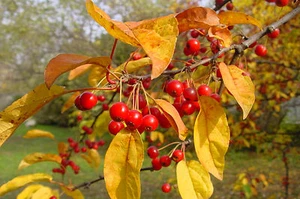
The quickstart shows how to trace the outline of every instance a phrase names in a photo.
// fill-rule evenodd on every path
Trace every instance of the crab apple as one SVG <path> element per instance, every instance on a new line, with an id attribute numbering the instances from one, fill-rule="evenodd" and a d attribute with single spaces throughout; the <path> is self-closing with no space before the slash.
<path id="1" fill-rule="evenodd" d="M 172 160 L 176 162 L 177 163 L 181 161 L 182 159 L 183 161 L 184 155 L 184 154 L 182 150 L 177 149 L 173 152 L 172 156 Z"/>
<path id="2" fill-rule="evenodd" d="M 56 196 L 52 196 L 48 199 L 57 199 L 57 197 Z"/>
<path id="3" fill-rule="evenodd" d="M 98 95 L 97 98 L 99 101 L 104 102 L 106 99 L 104 95 Z"/>
<path id="4" fill-rule="evenodd" d="M 114 121 L 118 121 L 119 122 L 123 121 L 127 118 L 129 110 L 128 106 L 125 103 L 121 102 L 117 102 L 115 103 L 111 106 L 109 110 L 110 116 Z"/>
<path id="5" fill-rule="evenodd" d="M 210 96 L 212 94 L 212 90 L 211 89 L 208 85 L 203 84 L 199 86 L 197 91 L 198 93 L 198 95 L 202 96 L 202 95 L 206 96 Z"/>
<path id="6" fill-rule="evenodd" d="M 201 47 L 199 51 L 202 53 L 205 53 L 207 50 L 207 48 L 205 47 Z"/>
<path id="7" fill-rule="evenodd" d="M 139 102 L 138 100 L 139 109 L 143 109 L 147 104 L 147 102 L 145 96 L 141 94 L 139 94 L 138 98 Z"/>
<path id="8" fill-rule="evenodd" d="M 159 151 L 156 146 L 149 146 L 147 149 L 147 153 L 150 158 L 153 159 L 159 156 Z"/>
<path id="9" fill-rule="evenodd" d="M 150 132 L 156 130 L 159 124 L 158 120 L 155 116 L 151 114 L 146 114 L 148 115 L 143 116 L 142 121 L 142 126 L 143 126 L 145 131 Z"/>
<path id="10" fill-rule="evenodd" d="M 273 39 L 278 37 L 280 33 L 280 30 L 277 28 L 275 29 L 271 32 L 267 34 L 268 37 Z"/>
<path id="11" fill-rule="evenodd" d="M 105 103 L 103 105 L 102 103 L 102 108 L 105 112 L 105 110 L 109 110 L 109 105 Z"/>
<path id="12" fill-rule="evenodd" d="M 160 114 L 158 118 L 160 126 L 163 128 L 170 128 L 171 126 L 171 125 L 168 119 L 167 118 L 164 114 Z"/>
<path id="13" fill-rule="evenodd" d="M 160 162 L 163 167 L 167 167 L 170 166 L 172 160 L 168 155 L 164 155 L 160 157 Z"/>
<path id="14" fill-rule="evenodd" d="M 228 10 L 233 10 L 234 6 L 233 3 L 230 2 L 226 4 L 227 11 Z"/>
<path id="15" fill-rule="evenodd" d="M 288 5 L 289 1 L 290 0 L 276 0 L 275 3 L 276 5 L 280 7 L 284 7 L 284 6 Z"/>
<path id="16" fill-rule="evenodd" d="M 76 119 L 78 122 L 82 121 L 83 117 L 80 113 L 79 115 L 77 115 Z"/>
<path id="17" fill-rule="evenodd" d="M 115 135 L 119 132 L 124 128 L 124 126 L 123 122 L 118 122 L 113 120 L 112 119 L 108 125 L 108 129 L 111 134 Z"/>
<path id="18" fill-rule="evenodd" d="M 93 129 L 85 125 L 82 127 L 82 131 L 83 129 L 85 133 L 88 134 L 92 134 L 93 133 Z"/>
<path id="19" fill-rule="evenodd" d="M 82 154 L 83 153 L 87 152 L 87 148 L 86 147 L 82 147 L 81 150 Z"/>
<path id="20" fill-rule="evenodd" d="M 161 188 L 161 190 L 165 193 L 169 193 L 170 192 L 172 188 L 170 184 L 168 183 L 164 183 Z"/>
<path id="21" fill-rule="evenodd" d="M 151 78 L 149 77 L 147 78 L 142 80 L 142 84 L 144 88 L 145 89 L 149 89 L 151 85 Z"/>
<path id="22" fill-rule="evenodd" d="M 160 158 L 156 157 L 157 158 L 152 159 L 152 162 L 151 160 L 153 170 L 159 170 L 163 167 L 162 166 L 160 162 Z"/>
<path id="23" fill-rule="evenodd" d="M 81 104 L 80 100 L 80 96 L 81 95 L 77 96 L 74 103 L 77 109 L 80 110 L 84 111 L 85 110 Z"/>
<path id="24" fill-rule="evenodd" d="M 134 130 L 138 128 L 142 123 L 142 119 L 143 117 L 141 113 L 137 110 L 129 110 L 128 113 L 128 115 L 126 119 L 125 118 L 125 122 L 128 128 L 132 130 Z"/>
<path id="25" fill-rule="evenodd" d="M 96 95 L 90 92 L 86 91 L 87 92 L 83 92 L 80 96 L 80 104 L 84 110 L 89 110 L 93 108 L 97 103 L 98 100 Z"/>
<path id="26" fill-rule="evenodd" d="M 271 3 L 277 1 L 275 0 L 266 0 L 266 1 Z"/>
<path id="27" fill-rule="evenodd" d="M 209 96 L 214 99 L 218 102 L 222 101 L 221 100 L 221 96 L 220 95 L 216 93 L 213 93 Z"/>
<path id="28" fill-rule="evenodd" d="M 175 97 L 182 95 L 183 91 L 184 88 L 182 83 L 180 81 L 176 80 L 173 80 L 169 81 L 166 85 L 166 91 L 170 96 Z"/>
<path id="29" fill-rule="evenodd" d="M 186 101 L 182 103 L 181 108 L 182 112 L 186 115 L 190 115 L 194 113 L 195 112 L 195 108 L 192 101 Z"/>
<path id="30" fill-rule="evenodd" d="M 197 101 L 198 99 L 197 93 L 196 89 L 192 87 L 187 87 L 189 88 L 185 88 L 183 92 L 183 95 L 186 100 L 191 101 Z"/>
<path id="31" fill-rule="evenodd" d="M 132 56 L 133 61 L 134 60 L 138 60 L 142 58 L 142 56 L 139 52 L 135 52 Z"/>
<path id="32" fill-rule="evenodd" d="M 267 48 L 263 45 L 260 44 L 256 46 L 255 51 L 256 55 L 263 57 L 264 56 L 267 54 Z"/>
<path id="33" fill-rule="evenodd" d="M 186 48 L 192 53 L 190 54 L 194 54 L 198 53 L 201 47 L 199 40 L 198 40 L 194 38 L 193 39 L 189 39 L 186 44 Z"/>
<path id="34" fill-rule="evenodd" d="M 200 35 L 199 31 L 195 29 L 191 30 L 190 33 L 191 37 L 196 38 Z"/>
<path id="35" fill-rule="evenodd" d="M 220 5 L 225 1 L 223 0 L 216 0 L 215 3 L 216 5 Z"/>
<path id="36" fill-rule="evenodd" d="M 186 56 L 188 56 L 192 54 L 190 50 L 186 47 L 185 47 L 183 51 Z"/>

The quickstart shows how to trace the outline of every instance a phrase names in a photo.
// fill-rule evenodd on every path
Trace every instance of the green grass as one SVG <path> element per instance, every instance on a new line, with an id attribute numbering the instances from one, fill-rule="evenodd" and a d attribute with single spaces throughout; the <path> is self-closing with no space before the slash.
<path id="1" fill-rule="evenodd" d="M 254 176 L 260 174 L 264 174 L 269 182 L 269 186 L 263 188 L 259 186 L 259 195 L 252 198 L 267 198 L 273 195 L 275 199 L 282 197 L 284 193 L 284 189 L 280 184 L 280 179 L 285 173 L 284 166 L 280 157 L 273 159 L 265 155 L 247 152 L 243 152 L 229 151 L 226 157 L 226 163 L 223 181 L 219 181 L 212 177 L 214 185 L 214 193 L 212 198 L 241 198 L 240 193 L 233 190 L 234 184 L 237 179 L 237 175 L 242 172 L 246 172 Z M 28 129 L 22 125 L 16 132 L 0 149 L 0 185 L 8 181 L 17 176 L 27 174 L 39 172 L 47 173 L 53 175 L 55 181 L 63 181 L 60 175 L 51 173 L 52 168 L 57 167 L 57 163 L 48 162 L 38 163 L 30 166 L 22 170 L 17 169 L 20 162 L 26 155 L 34 152 L 53 153 L 57 153 L 56 142 L 59 141 L 66 141 L 68 137 L 73 136 L 74 132 L 73 130 L 51 126 L 40 126 L 34 127 L 52 132 L 55 135 L 56 141 L 47 138 L 24 139 L 22 137 Z M 160 191 L 161 185 L 167 181 L 176 183 L 175 167 L 173 166 L 155 172 L 145 171 L 141 173 L 142 190 L 142 194 L 141 198 L 156 198 L 163 199 L 170 198 L 175 199 L 180 198 L 175 188 L 170 194 L 165 194 Z M 73 159 L 81 168 L 81 172 L 76 175 L 69 171 L 65 177 L 64 182 L 71 182 L 76 185 L 93 180 L 102 174 L 103 163 L 99 170 L 95 171 L 81 158 L 78 156 Z M 300 176 L 300 158 L 295 155 L 289 155 L 290 179 L 290 187 L 289 191 L 290 198 L 300 198 L 300 194 L 298 176 Z M 109 198 L 106 192 L 104 181 L 101 181 L 90 186 L 89 189 L 81 189 L 87 199 L 104 199 Z M 105 137 L 107 144 L 103 147 L 99 148 L 102 164 L 106 148 L 107 149 L 110 136 Z M 14 199 L 22 189 L 18 189 L 4 196 L 5 199 Z M 146 157 L 144 163 L 144 167 L 150 166 L 150 160 Z M 52 184 L 51 187 L 59 188 Z M 61 196 L 62 199 L 69 197 Z"/>

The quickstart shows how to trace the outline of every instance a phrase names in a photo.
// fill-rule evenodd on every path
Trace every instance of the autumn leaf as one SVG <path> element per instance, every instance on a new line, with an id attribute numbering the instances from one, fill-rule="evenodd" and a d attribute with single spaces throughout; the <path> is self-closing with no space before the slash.
<path id="1" fill-rule="evenodd" d="M 74 199 L 84 199 L 84 197 L 80 190 L 78 189 L 77 189 L 73 191 L 72 190 L 71 186 L 70 188 L 67 188 L 63 186 L 61 186 L 62 189 L 64 193 L 68 196 L 72 197 Z"/>
<path id="2" fill-rule="evenodd" d="M 114 138 L 111 143 L 107 151 L 105 156 L 104 167 L 104 177 L 106 185 L 107 190 L 110 197 L 114 199 L 119 198 L 125 199 L 140 198 L 141 191 L 140 182 L 140 171 L 144 158 L 144 154 L 143 143 L 141 139 L 140 135 L 138 131 L 131 131 L 126 128 L 118 133 Z"/>
<path id="3" fill-rule="evenodd" d="M 218 16 L 215 11 L 209 8 L 199 7 L 195 7 L 186 10 L 176 15 L 176 18 L 178 22 L 178 26 L 179 32 L 180 33 L 187 31 L 191 29 L 199 29 L 197 28 L 209 29 L 210 27 L 219 25 L 219 20 Z"/>
<path id="4" fill-rule="evenodd" d="M 255 88 L 253 83 L 250 77 L 246 75 L 244 75 L 245 72 L 241 69 L 234 65 L 226 66 L 227 65 L 223 62 L 219 64 L 220 73 L 221 71 L 223 81 L 226 87 L 234 97 L 243 110 L 243 119 L 245 119 L 248 115 L 255 101 Z"/>
<path id="5" fill-rule="evenodd" d="M 208 31 L 208 33 L 209 37 L 213 37 L 220 40 L 223 46 L 225 47 L 229 47 L 231 45 L 232 41 L 231 32 L 226 28 L 220 27 L 214 26 L 216 27 L 211 27 Z"/>
<path id="6" fill-rule="evenodd" d="M 74 92 L 68 99 L 64 104 L 62 108 L 61 109 L 61 113 L 63 113 L 69 109 L 70 108 L 74 106 L 75 99 L 80 95 L 80 92 L 78 91 L 76 92 Z"/>
<path id="7" fill-rule="evenodd" d="M 50 60 L 50 61 L 46 67 L 44 75 L 44 79 L 46 84 L 48 88 L 50 88 L 56 79 L 61 75 L 78 67 L 84 65 L 88 64 L 92 64 L 105 68 L 109 65 L 111 61 L 109 57 L 90 57 L 82 55 L 72 54 L 61 54 Z"/>
<path id="8" fill-rule="evenodd" d="M 94 87 L 98 86 L 99 82 L 105 77 L 107 69 L 102 67 L 92 66 L 88 78 L 88 82 L 90 86 Z M 105 82 L 107 82 L 106 80 Z"/>
<path id="9" fill-rule="evenodd" d="M 2 196 L 9 192 L 13 191 L 28 184 L 28 183 L 44 181 L 50 182 L 52 179 L 52 177 L 50 175 L 42 173 L 34 173 L 36 174 L 31 174 L 20 176 L 18 176 L 14 178 L 10 181 L 4 184 L 0 187 L 0 196 Z"/>
<path id="10" fill-rule="evenodd" d="M 53 194 L 53 193 L 51 188 L 44 186 L 43 186 L 31 195 L 30 199 L 36 199 L 49 198 L 54 195 Z"/>
<path id="11" fill-rule="evenodd" d="M 44 186 L 40 184 L 33 184 L 28 186 L 22 191 L 22 192 L 18 194 L 17 199 L 25 199 L 30 198 L 31 195 L 38 190 Z"/>
<path id="12" fill-rule="evenodd" d="M 229 144 L 230 134 L 226 116 L 222 106 L 215 100 L 210 97 L 204 96 L 200 96 L 199 99 L 201 105 L 201 109 L 196 119 L 194 127 L 194 144 L 197 156 L 199 160 L 206 170 L 216 177 L 217 179 L 222 180 L 225 161 L 225 155 L 227 151 Z"/>
<path id="13" fill-rule="evenodd" d="M 165 100 L 159 99 L 155 99 L 155 102 L 160 108 L 161 109 L 173 128 L 175 129 L 178 134 L 178 135 L 181 140 L 185 140 L 186 136 L 187 136 L 188 130 L 181 118 L 181 117 L 175 107 L 170 103 Z"/>
<path id="14" fill-rule="evenodd" d="M 90 136 L 97 136 L 101 137 L 105 134 L 104 133 L 108 132 L 108 125 L 111 120 L 110 116 L 109 111 L 105 111 L 98 117 L 97 117 L 96 121 L 93 127 L 93 131 L 94 133 Z"/>
<path id="15" fill-rule="evenodd" d="M 194 160 L 187 162 L 183 160 L 176 165 L 176 172 L 178 188 L 180 194 L 183 199 L 188 199 L 192 198 L 205 199 L 209 198 L 212 195 L 213 191 L 213 186 L 211 181 L 210 176 L 206 169 L 197 161 Z"/>
<path id="16" fill-rule="evenodd" d="M 54 135 L 50 132 L 38 129 L 32 129 L 28 131 L 27 131 L 25 135 L 23 135 L 23 138 L 32 138 L 45 137 L 49 138 L 54 139 Z"/>
<path id="17" fill-rule="evenodd" d="M 218 14 L 219 20 L 220 18 L 220 23 L 228 26 L 232 26 L 238 24 L 251 24 L 256 26 L 260 28 L 262 28 L 262 27 L 259 21 L 252 17 L 244 13 L 240 12 L 231 11 L 227 11 L 225 12 L 221 12 Z"/>
<path id="18" fill-rule="evenodd" d="M 94 65 L 92 64 L 85 64 L 80 66 L 79 66 L 74 69 L 70 70 L 68 77 L 68 80 L 72 80 L 78 77 L 88 71 L 89 71 L 89 69 Z"/>
<path id="19" fill-rule="evenodd" d="M 86 154 L 81 154 L 81 157 L 87 161 L 87 162 L 92 168 L 97 169 L 100 165 L 100 155 L 98 151 L 94 149 L 89 149 Z"/>
<path id="20" fill-rule="evenodd" d="M 148 65 L 152 64 L 151 59 L 149 57 L 145 57 L 140 59 L 127 62 L 124 63 L 120 65 L 114 69 L 114 72 L 122 72 L 125 68 L 126 65 L 126 71 L 129 73 L 131 73 L 143 68 L 146 66 L 150 66 Z"/>
<path id="21" fill-rule="evenodd" d="M 18 167 L 19 170 L 27 167 L 33 164 L 46 161 L 50 161 L 55 162 L 59 164 L 61 163 L 61 157 L 59 155 L 53 154 L 47 154 L 36 152 L 31 154 L 30 154 L 25 157 L 20 163 Z"/>
<path id="22" fill-rule="evenodd" d="M 45 84 L 40 84 L 42 85 L 37 86 L 34 90 L 26 94 L 22 97 L 6 108 L 4 111 L 0 112 L 0 146 L 10 137 L 20 124 L 24 122 L 28 118 L 34 114 L 38 111 L 46 104 L 52 100 L 60 96 L 66 92 L 63 87 L 58 86 L 54 85 L 49 90 Z"/>
<path id="23" fill-rule="evenodd" d="M 142 21 L 140 25 L 132 29 L 133 33 L 137 39 L 144 50 L 151 59 L 152 63 L 152 69 L 151 78 L 153 79 L 161 75 L 168 66 L 173 56 L 175 49 L 177 38 L 179 32 L 178 30 L 177 21 L 173 15 L 169 15 L 167 16 L 161 17 L 149 20 Z"/>
<path id="24" fill-rule="evenodd" d="M 130 28 L 124 23 L 113 20 L 102 10 L 95 5 L 91 0 L 86 0 L 86 8 L 91 17 L 100 25 L 105 28 L 107 32 L 115 38 L 128 44 L 135 46 L 140 46 L 139 42 L 136 39 Z"/>

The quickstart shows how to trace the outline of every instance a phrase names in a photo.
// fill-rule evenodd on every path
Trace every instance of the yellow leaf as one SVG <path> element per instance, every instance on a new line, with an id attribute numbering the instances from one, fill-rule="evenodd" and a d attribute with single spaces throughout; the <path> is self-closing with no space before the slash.
<path id="1" fill-rule="evenodd" d="M 161 75 L 163 71 L 167 68 L 173 56 L 179 31 L 178 32 L 177 21 L 173 15 L 166 16 L 154 19 L 142 21 L 142 23 L 133 29 L 132 28 L 133 33 L 137 39 L 144 50 L 151 59 L 152 63 L 152 69 L 151 78 L 153 79 Z"/>
<path id="2" fill-rule="evenodd" d="M 111 143 L 107 151 L 105 156 L 104 167 L 104 177 L 106 185 L 106 188 L 111 199 L 119 198 L 126 199 L 140 198 L 141 191 L 140 182 L 140 171 L 144 158 L 144 154 L 143 143 L 141 139 L 140 135 L 138 131 L 131 131 L 126 128 L 118 133 L 114 138 Z"/>
<path id="3" fill-rule="evenodd" d="M 126 69 L 128 73 L 131 73 L 136 71 L 142 68 L 151 64 L 152 64 L 151 59 L 148 57 L 143 57 L 145 58 L 140 58 L 142 59 L 126 62 L 122 64 L 116 68 L 115 67 L 114 72 L 122 72 L 125 68 L 126 65 Z"/>
<path id="4" fill-rule="evenodd" d="M 89 149 L 87 152 L 87 154 L 81 154 L 81 157 L 87 161 L 87 162 L 92 168 L 97 169 L 100 165 L 100 155 L 98 151 L 94 149 Z"/>
<path id="5" fill-rule="evenodd" d="M 93 64 L 86 64 L 79 66 L 74 69 L 72 69 L 69 73 L 68 80 L 72 80 L 83 74 L 89 70 Z"/>
<path id="6" fill-rule="evenodd" d="M 59 154 L 63 154 L 67 152 L 69 145 L 67 143 L 63 142 L 59 142 L 57 147 L 58 151 Z"/>
<path id="7" fill-rule="evenodd" d="M 65 194 L 73 198 L 74 199 L 84 199 L 84 197 L 80 190 L 78 189 L 77 189 L 73 191 L 71 189 L 73 188 L 67 188 L 63 186 L 61 186 L 62 189 Z"/>
<path id="8" fill-rule="evenodd" d="M 183 160 L 176 165 L 176 173 L 177 177 L 178 189 L 180 194 L 183 199 L 192 199 L 190 198 L 206 199 L 210 197 L 212 195 L 213 191 L 213 186 L 210 177 L 209 173 L 206 170 L 199 162 L 194 160 L 187 162 Z"/>
<path id="9" fill-rule="evenodd" d="M 91 67 L 91 69 L 90 73 L 88 77 L 88 82 L 90 86 L 94 87 L 98 86 L 99 82 L 103 79 L 104 76 L 105 78 L 106 72 L 106 68 L 104 68 L 100 66 L 99 67 L 95 66 L 93 67 Z"/>
<path id="10" fill-rule="evenodd" d="M 45 84 L 41 84 L 32 91 L 28 93 L 21 98 L 17 100 L 12 104 L 5 109 L 4 111 L 0 112 L 0 146 L 10 137 L 20 124 L 24 122 L 28 118 L 37 112 L 41 108 L 46 104 L 55 98 L 60 96 L 65 93 L 64 88 L 56 85 L 52 86 L 51 89 L 48 89 Z"/>
<path id="11" fill-rule="evenodd" d="M 198 159 L 205 168 L 209 172 L 217 178 L 217 179 L 222 180 L 225 161 L 225 155 L 227 151 L 229 144 L 230 134 L 228 125 L 226 115 L 223 109 L 219 103 L 215 100 L 209 97 L 205 96 L 200 96 L 199 99 L 201 105 L 201 109 L 196 119 L 194 129 L 194 144 Z"/>
<path id="12" fill-rule="evenodd" d="M 246 75 L 244 75 L 244 71 L 240 69 L 236 66 L 235 65 L 225 66 L 227 65 L 223 62 L 219 64 L 219 68 L 222 75 L 222 78 L 226 87 L 234 97 L 243 110 L 243 119 L 245 119 L 248 115 L 255 101 L 255 88 L 253 83 L 250 77 Z"/>
<path id="13" fill-rule="evenodd" d="M 33 193 L 35 192 L 39 189 L 43 187 L 43 185 L 37 184 L 34 184 L 27 186 L 22 192 L 18 194 L 17 199 L 30 199 Z"/>
<path id="14" fill-rule="evenodd" d="M 27 133 L 22 137 L 25 138 L 34 138 L 41 137 L 45 137 L 49 138 L 54 139 L 55 136 L 50 132 L 41 130 L 39 129 L 34 129 L 27 131 Z"/>
<path id="15" fill-rule="evenodd" d="M 173 105 L 166 101 L 161 99 L 155 99 L 155 102 L 160 108 L 163 112 L 163 113 L 166 117 L 172 126 L 177 132 L 181 140 L 185 140 L 186 136 L 187 136 L 188 130 L 181 118 L 181 117 L 176 109 Z"/>
<path id="16" fill-rule="evenodd" d="M 209 37 L 213 37 L 220 40 L 223 46 L 225 47 L 229 47 L 231 45 L 232 41 L 231 32 L 226 28 L 219 27 L 215 26 L 216 27 L 211 27 L 208 32 Z"/>
<path id="17" fill-rule="evenodd" d="M 219 25 L 219 19 L 216 13 L 216 12 L 209 8 L 199 7 L 195 7 L 186 10 L 176 15 L 176 18 L 178 22 L 178 28 L 180 33 L 187 31 L 191 29 L 197 29 L 199 28 L 208 29 L 209 27 Z"/>
<path id="18" fill-rule="evenodd" d="M 46 199 L 50 198 L 53 194 L 51 188 L 43 186 L 44 187 L 42 187 L 32 194 L 31 199 Z"/>
<path id="19" fill-rule="evenodd" d="M 136 39 L 130 28 L 129 28 L 127 24 L 113 20 L 102 10 L 95 5 L 91 0 L 86 0 L 86 8 L 91 17 L 100 25 L 105 28 L 107 32 L 115 38 L 133 46 L 139 46 L 139 42 Z"/>
<path id="20" fill-rule="evenodd" d="M 73 106 L 74 106 L 74 104 L 76 97 L 80 95 L 80 92 L 78 91 L 76 92 L 74 92 L 64 104 L 61 110 L 61 113 L 63 113 L 67 110 Z"/>
<path id="21" fill-rule="evenodd" d="M 80 66 L 87 64 L 93 64 L 105 68 L 109 65 L 111 61 L 109 57 L 90 57 L 82 55 L 72 54 L 61 54 L 50 60 L 50 61 L 46 67 L 44 75 L 45 83 L 49 89 L 58 77 L 64 73 L 72 70 Z"/>
<path id="22" fill-rule="evenodd" d="M 99 137 L 103 136 L 104 133 L 108 132 L 108 125 L 111 120 L 110 116 L 109 111 L 105 111 L 101 114 L 102 115 L 98 117 L 93 127 L 93 132 L 95 132 L 94 136 L 98 135 Z"/>
<path id="23" fill-rule="evenodd" d="M 228 26 L 232 26 L 238 24 L 251 24 L 256 26 L 260 28 L 262 27 L 259 21 L 252 17 L 244 13 L 240 12 L 231 11 L 227 11 L 225 12 L 221 12 L 218 14 L 219 20 L 220 18 L 220 23 Z"/>
<path id="24" fill-rule="evenodd" d="M 61 162 L 61 157 L 59 155 L 53 154 L 48 154 L 40 153 L 36 152 L 28 155 L 21 161 L 18 167 L 19 170 L 27 167 L 33 164 L 41 162 L 48 161 L 57 162 L 59 165 Z"/>
<path id="25" fill-rule="evenodd" d="M 45 181 L 49 182 L 53 179 L 52 178 L 50 175 L 42 173 L 36 173 L 34 174 L 30 174 L 16 177 L 10 181 L 4 184 L 0 187 L 0 196 L 2 196 L 7 193 L 15 190 L 29 183 L 34 182 L 41 181 Z"/>
<path id="26" fill-rule="evenodd" d="M 151 141 L 156 141 L 158 138 L 158 133 L 160 133 L 156 131 L 152 131 L 151 133 L 150 131 L 150 137 Z"/>

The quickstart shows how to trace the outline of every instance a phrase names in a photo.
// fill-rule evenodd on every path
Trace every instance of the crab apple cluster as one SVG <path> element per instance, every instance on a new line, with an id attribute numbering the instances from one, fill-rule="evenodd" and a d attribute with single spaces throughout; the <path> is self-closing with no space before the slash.
<path id="1" fill-rule="evenodd" d="M 145 132 L 143 131 L 150 132 L 156 130 L 159 124 L 159 122 L 156 116 L 152 114 L 148 113 L 144 113 L 141 111 L 133 109 L 132 110 L 128 108 L 127 104 L 123 102 L 117 102 L 113 104 L 109 110 L 110 116 L 112 120 L 110 122 L 108 126 L 108 129 L 111 134 L 115 135 L 122 130 L 125 126 L 125 124 L 127 128 L 131 130 L 135 130 L 137 129 L 140 133 Z M 144 104 L 146 105 L 140 107 L 145 108 L 147 104 Z"/>
<path id="2" fill-rule="evenodd" d="M 78 174 L 80 170 L 80 168 L 74 161 L 70 160 L 67 158 L 62 158 L 60 166 L 60 168 L 53 168 L 52 171 L 54 173 L 62 173 L 60 174 L 64 175 L 68 166 L 70 166 L 74 173 L 74 174 Z"/>
<path id="3" fill-rule="evenodd" d="M 148 156 L 152 159 L 151 163 L 152 165 L 152 169 L 155 170 L 159 170 L 163 167 L 167 167 L 171 165 L 172 161 L 172 160 L 177 163 L 182 160 L 183 160 L 184 156 L 184 155 L 183 151 L 178 149 L 174 150 L 172 154 L 170 156 L 168 155 L 160 155 L 159 151 L 157 147 L 152 145 L 147 148 L 147 152 Z"/>

